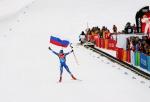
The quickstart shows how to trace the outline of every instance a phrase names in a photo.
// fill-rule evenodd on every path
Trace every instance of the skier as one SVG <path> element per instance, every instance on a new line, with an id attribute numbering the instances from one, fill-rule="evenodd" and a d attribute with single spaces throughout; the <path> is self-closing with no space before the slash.
<path id="1" fill-rule="evenodd" d="M 58 53 L 52 50 L 50 46 L 49 49 L 50 50 L 59 57 L 60 63 L 60 77 L 59 82 L 63 81 L 62 80 L 63 68 L 63 66 L 66 70 L 71 76 L 73 80 L 77 80 L 75 76 L 74 78 L 74 76 L 69 69 L 69 68 L 66 64 L 66 55 L 67 55 L 73 52 L 73 50 L 67 53 L 64 53 L 63 50 L 59 50 L 61 51 Z"/>

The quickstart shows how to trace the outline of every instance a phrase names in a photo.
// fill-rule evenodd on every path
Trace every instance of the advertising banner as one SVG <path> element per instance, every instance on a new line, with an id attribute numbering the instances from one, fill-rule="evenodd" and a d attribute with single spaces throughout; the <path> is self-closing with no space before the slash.
<path id="1" fill-rule="evenodd" d="M 150 56 L 147 56 L 147 61 L 148 67 L 148 71 L 150 71 Z"/>
<path id="2" fill-rule="evenodd" d="M 140 56 L 140 67 L 146 69 L 147 69 L 148 65 L 147 60 L 147 56 L 143 53 L 141 53 Z"/>

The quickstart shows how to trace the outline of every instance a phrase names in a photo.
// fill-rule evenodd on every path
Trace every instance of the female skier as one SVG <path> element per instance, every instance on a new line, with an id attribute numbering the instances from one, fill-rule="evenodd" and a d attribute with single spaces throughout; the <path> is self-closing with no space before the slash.
<path id="1" fill-rule="evenodd" d="M 60 63 L 60 77 L 59 82 L 63 81 L 62 80 L 63 68 L 63 66 L 66 70 L 71 76 L 73 80 L 77 80 L 74 76 L 69 69 L 69 68 L 66 64 L 66 55 L 67 55 L 73 52 L 73 50 L 67 53 L 64 53 L 63 50 L 59 50 L 61 51 L 58 53 L 54 51 L 49 47 L 49 51 L 50 50 L 59 57 Z"/>

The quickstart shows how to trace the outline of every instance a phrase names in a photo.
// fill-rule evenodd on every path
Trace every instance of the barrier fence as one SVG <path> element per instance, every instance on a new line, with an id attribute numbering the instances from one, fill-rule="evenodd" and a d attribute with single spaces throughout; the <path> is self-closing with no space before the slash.
<path id="1" fill-rule="evenodd" d="M 123 50 L 122 48 L 118 48 L 120 49 L 116 50 L 116 55 L 117 59 L 118 59 L 125 62 L 129 63 L 134 66 L 137 66 L 144 69 L 148 71 L 150 71 L 150 56 L 147 55 L 143 53 L 137 51 L 137 52 Z"/>
<path id="2" fill-rule="evenodd" d="M 122 49 L 124 48 L 120 48 L 116 47 L 117 41 L 113 40 L 114 39 L 109 39 L 99 38 L 98 35 L 88 35 L 87 38 L 88 41 L 93 42 L 94 42 L 97 47 L 107 49 L 116 51 L 116 58 L 122 61 L 130 64 L 134 66 L 139 66 L 139 67 L 144 69 L 150 71 L 150 56 L 148 56 L 143 53 L 136 51 L 135 52 L 128 50 L 130 51 L 126 50 Z"/>

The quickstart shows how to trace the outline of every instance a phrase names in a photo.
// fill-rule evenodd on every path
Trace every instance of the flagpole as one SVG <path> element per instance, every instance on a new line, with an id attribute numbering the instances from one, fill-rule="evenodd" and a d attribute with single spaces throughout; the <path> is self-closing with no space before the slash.
<path id="1" fill-rule="evenodd" d="M 86 31 L 87 41 L 89 41 L 89 35 L 87 33 L 89 29 L 89 25 L 87 21 L 87 26 Z"/>

